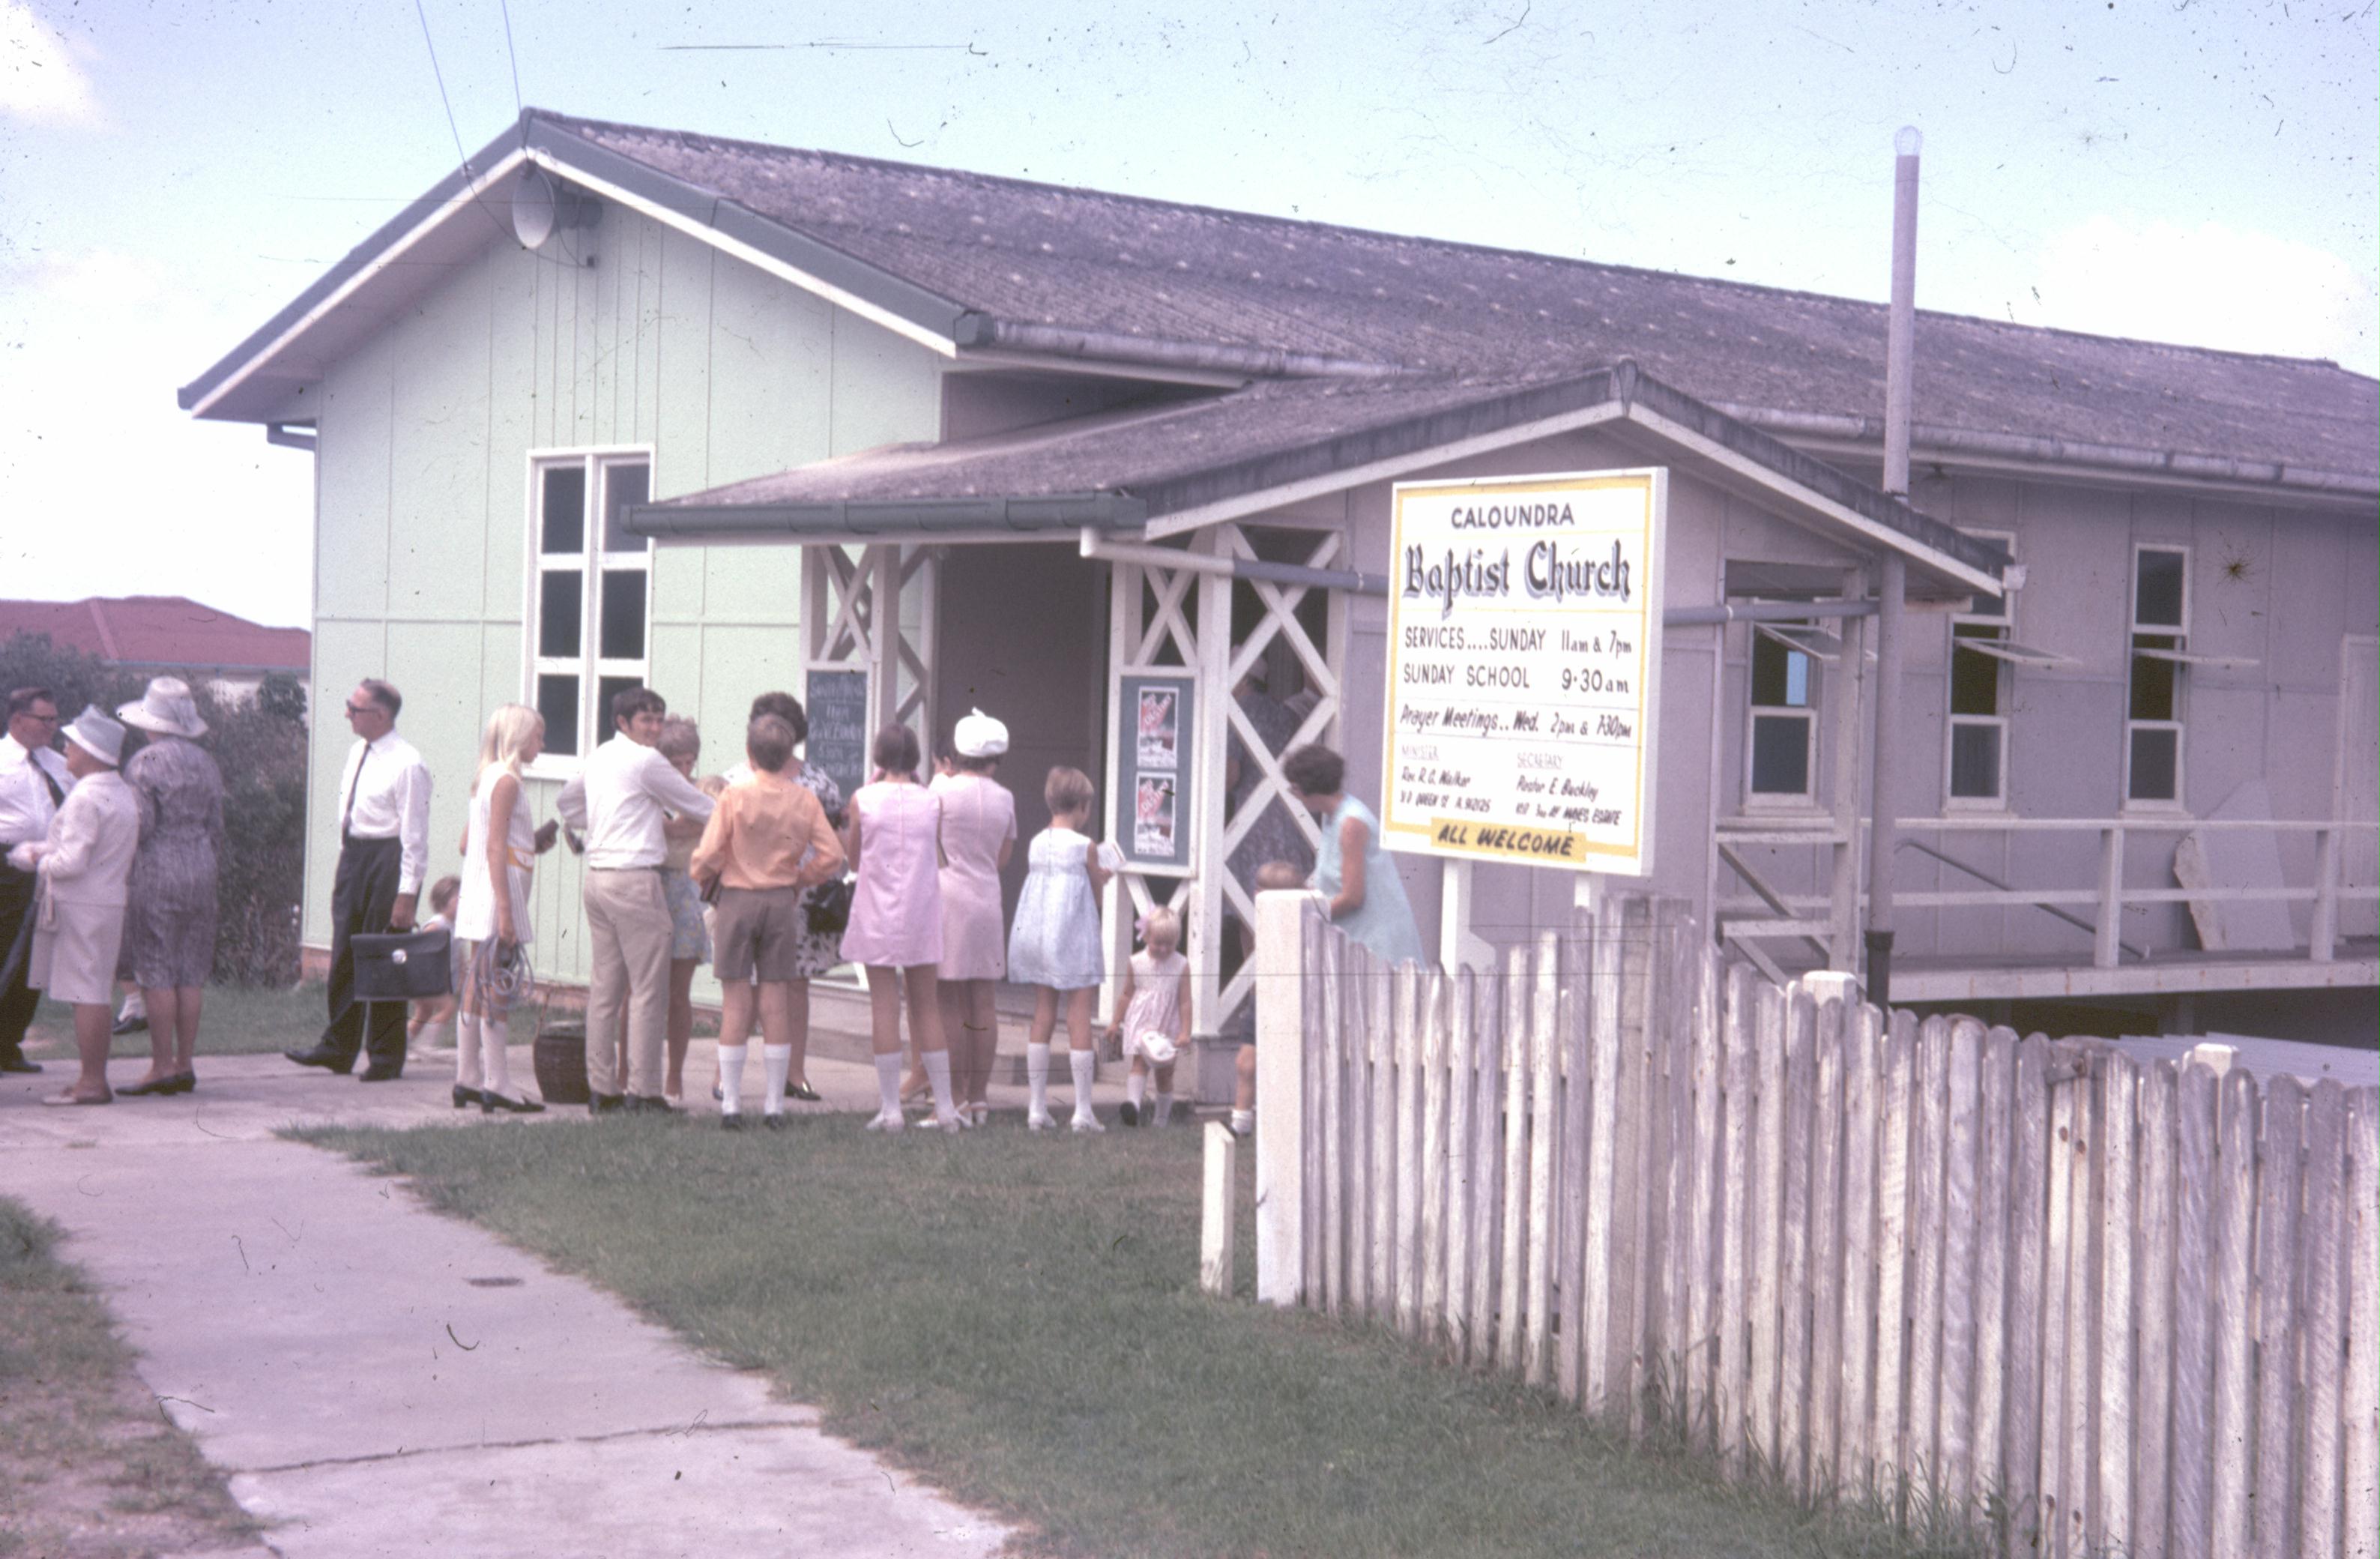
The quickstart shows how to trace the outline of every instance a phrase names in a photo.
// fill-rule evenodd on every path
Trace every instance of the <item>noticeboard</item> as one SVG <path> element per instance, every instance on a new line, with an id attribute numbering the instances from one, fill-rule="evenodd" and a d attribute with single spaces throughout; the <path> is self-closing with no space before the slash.
<path id="1" fill-rule="evenodd" d="M 1110 839 L 1134 868 L 1187 871 L 1191 863 L 1192 801 L 1195 791 L 1193 763 L 1196 688 L 1189 672 L 1127 676 L 1121 677 L 1117 794 L 1111 804 L 1113 825 Z"/>
<path id="2" fill-rule="evenodd" d="M 1393 849 L 1471 859 L 1639 876 L 1652 871 L 1655 747 L 1667 470 L 1646 469 L 1395 485 L 1381 818 L 1384 845 Z"/>
<path id="3" fill-rule="evenodd" d="M 813 670 L 808 673 L 805 688 L 805 711 L 809 725 L 804 759 L 826 771 L 833 778 L 846 802 L 867 780 L 868 773 L 868 674 L 863 670 Z"/>

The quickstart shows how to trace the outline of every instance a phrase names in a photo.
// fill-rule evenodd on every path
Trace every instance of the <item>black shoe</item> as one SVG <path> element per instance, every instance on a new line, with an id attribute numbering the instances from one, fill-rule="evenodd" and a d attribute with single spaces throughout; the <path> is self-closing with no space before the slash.
<path id="1" fill-rule="evenodd" d="M 30 1061 L 22 1055 L 21 1052 L 13 1052 L 5 1055 L 0 1055 L 0 1074 L 38 1074 L 43 1069 L 41 1064 Z"/>
<path id="2" fill-rule="evenodd" d="M 545 1107 L 542 1102 L 524 1098 L 513 1099 L 492 1090 L 483 1090 L 480 1095 L 480 1103 L 483 1114 L 493 1114 L 499 1111 L 514 1114 L 527 1114 L 542 1113 Z"/>
<path id="3" fill-rule="evenodd" d="M 626 1106 L 626 1101 L 624 1095 L 595 1093 L 590 1095 L 589 1109 L 590 1115 L 599 1115 L 622 1112 Z"/>
<path id="4" fill-rule="evenodd" d="M 787 1097 L 808 1102 L 821 1102 L 821 1095 L 807 1082 L 803 1081 L 790 1084 L 787 1089 Z"/>
<path id="5" fill-rule="evenodd" d="M 629 1112 L 673 1116 L 682 1113 L 661 1096 L 637 1096 L 631 1095 L 626 1097 L 625 1107 Z"/>
<path id="6" fill-rule="evenodd" d="M 762 1122 L 765 1128 L 771 1131 L 782 1131 L 785 1129 L 787 1118 L 783 1114 L 763 1114 Z"/>
<path id="7" fill-rule="evenodd" d="M 722 1114 L 719 1118 L 722 1130 L 740 1132 L 744 1124 L 740 1114 Z"/>
<path id="8" fill-rule="evenodd" d="M 1137 1127 L 1141 1123 L 1139 1109 L 1128 1099 L 1119 1106 L 1119 1119 L 1123 1126 L 1130 1127 Z"/>
<path id="9" fill-rule="evenodd" d="M 451 1098 L 453 1108 L 463 1109 L 477 1105 L 485 1105 L 480 1090 L 456 1083 L 452 1089 Z"/>
<path id="10" fill-rule="evenodd" d="M 150 1025 L 145 1014 L 118 1017 L 112 1026 L 111 1035 L 119 1036 L 148 1030 Z"/>
<path id="11" fill-rule="evenodd" d="M 283 1054 L 287 1060 L 301 1066 L 321 1067 L 339 1075 L 348 1075 L 353 1070 L 354 1057 L 343 1055 L 323 1046 L 318 1045 L 309 1050 L 285 1050 Z"/>
<path id="12" fill-rule="evenodd" d="M 117 1086 L 112 1090 L 118 1096 L 169 1095 L 178 1091 L 176 1075 L 168 1075 L 152 1079 Z"/>
<path id="13" fill-rule="evenodd" d="M 370 1083 L 390 1081 L 401 1079 L 403 1066 L 371 1064 L 358 1077 L 358 1082 Z"/>
<path id="14" fill-rule="evenodd" d="M 185 1071 L 176 1074 L 167 1081 L 168 1085 L 158 1091 L 183 1094 L 195 1091 L 198 1081 L 194 1072 Z"/>

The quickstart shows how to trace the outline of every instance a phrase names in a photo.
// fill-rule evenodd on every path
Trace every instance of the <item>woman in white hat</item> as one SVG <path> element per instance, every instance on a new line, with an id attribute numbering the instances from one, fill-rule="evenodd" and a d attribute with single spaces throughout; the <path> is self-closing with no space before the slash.
<path id="1" fill-rule="evenodd" d="M 218 907 L 218 870 L 224 841 L 224 782 L 215 760 L 195 742 L 208 728 L 185 681 L 162 676 L 151 681 L 142 699 L 118 708 L 120 720 L 149 734 L 149 740 L 124 764 L 124 775 L 141 809 L 141 842 L 131 867 L 125 935 L 133 976 L 143 994 L 152 1044 L 152 1066 L 142 1078 L 116 1090 L 128 1095 L 181 1093 L 196 1089 L 193 1054 L 205 986 L 213 966 Z"/>
<path id="2" fill-rule="evenodd" d="M 1005 972 L 1005 929 L 1000 872 L 1009 862 L 1017 837 L 1014 795 L 993 777 L 1010 741 L 1004 724 L 976 709 L 956 723 L 953 734 L 954 771 L 936 777 L 929 787 L 941 799 L 941 865 L 939 871 L 942 925 L 942 951 L 938 968 L 943 1034 L 951 1058 L 952 1087 L 961 1120 L 969 1127 L 983 1125 L 988 1115 L 986 1090 L 998 1047 L 993 990 Z"/>
<path id="3" fill-rule="evenodd" d="M 7 856 L 11 866 L 37 874 L 38 908 L 26 976 L 27 983 L 72 1006 L 81 1075 L 68 1090 L 42 1101 L 55 1105 L 103 1104 L 112 1102 L 105 1071 L 111 1039 L 115 968 L 124 926 L 128 880 L 140 838 L 140 807 L 132 791 L 117 773 L 125 727 L 90 706 L 65 729 L 67 766 L 78 782 L 57 810 L 44 840 L 18 845 Z"/>

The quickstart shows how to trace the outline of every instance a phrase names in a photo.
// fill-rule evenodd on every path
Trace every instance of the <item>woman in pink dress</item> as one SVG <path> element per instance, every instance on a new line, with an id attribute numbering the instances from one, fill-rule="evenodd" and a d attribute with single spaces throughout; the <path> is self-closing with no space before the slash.
<path id="1" fill-rule="evenodd" d="M 929 788 L 941 799 L 943 863 L 939 879 L 941 899 L 942 949 L 939 968 L 942 1032 L 952 1058 L 953 1083 L 962 1123 L 976 1127 L 988 1120 L 986 1090 L 998 1047 L 993 988 L 1005 972 L 1004 925 L 1000 874 L 1010 859 L 1016 835 L 1014 796 L 993 777 L 1009 740 L 1004 724 L 977 710 L 956 723 L 954 772 L 935 777 Z"/>
<path id="2" fill-rule="evenodd" d="M 878 776 L 850 798 L 844 846 L 856 882 L 842 948 L 844 960 L 864 966 L 870 994 L 873 1054 L 880 1084 L 880 1109 L 867 1128 L 891 1132 L 905 1126 L 898 1100 L 902 1061 L 899 1021 L 902 996 L 906 995 L 912 1029 L 934 1090 L 937 1125 L 948 1132 L 961 1129 L 941 1026 L 936 976 L 943 943 L 939 877 L 941 808 L 939 798 L 917 783 L 918 742 L 907 726 L 894 724 L 878 732 L 871 753 Z"/>

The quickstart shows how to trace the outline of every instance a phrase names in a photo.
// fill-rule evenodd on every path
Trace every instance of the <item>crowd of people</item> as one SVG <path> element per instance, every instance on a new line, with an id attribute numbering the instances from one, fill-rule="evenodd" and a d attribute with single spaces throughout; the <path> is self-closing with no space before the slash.
<path id="1" fill-rule="evenodd" d="M 344 705 L 354 740 L 337 782 L 340 846 L 332 893 L 328 1020 L 314 1045 L 285 1053 L 293 1063 L 379 1082 L 402 1077 L 408 1053 L 454 1034 L 455 1107 L 527 1114 L 543 1109 L 511 1080 L 505 1038 L 510 1013 L 530 989 L 531 876 L 559 837 L 581 853 L 589 965 L 586 1066 L 592 1114 L 683 1112 L 695 969 L 710 961 L 722 990 L 714 1089 L 722 1127 L 741 1130 L 752 1031 L 760 1033 L 760 1123 L 782 1128 L 788 1099 L 817 1101 L 806 1071 L 810 980 L 845 964 L 865 970 L 880 1102 L 868 1130 L 906 1130 L 908 1100 L 930 1097 L 932 1127 L 954 1134 L 988 1124 L 986 1091 L 999 1044 L 993 990 L 1003 979 L 1035 990 L 1026 1052 L 1029 1130 L 1052 1130 L 1049 1066 L 1059 1023 L 1064 1021 L 1075 1134 L 1106 1130 L 1092 1108 L 1095 993 L 1108 974 L 1098 906 L 1122 858 L 1096 836 L 1097 792 L 1080 769 L 1052 767 L 1041 791 L 1051 822 L 1026 846 L 1027 871 L 1013 919 L 1003 914 L 1001 879 L 1018 841 L 1014 797 L 998 776 L 1010 733 L 979 709 L 960 720 L 929 776 L 916 733 L 895 723 L 874 735 L 869 780 L 850 796 L 801 754 L 808 730 L 800 700 L 774 691 L 752 700 L 739 764 L 700 780 L 701 732 L 641 686 L 611 699 L 612 731 L 559 790 L 555 820 L 535 826 L 524 774 L 543 752 L 544 721 L 523 704 L 498 707 L 481 737 L 456 873 L 429 885 L 431 772 L 397 729 L 403 696 L 385 680 L 366 678 Z M 0 1070 L 39 1070 L 19 1048 L 37 989 L 73 1005 L 81 1074 L 53 1103 L 104 1103 L 114 987 L 122 972 L 145 994 L 154 1052 L 149 1071 L 114 1093 L 180 1093 L 197 1087 L 192 1056 L 212 949 L 223 788 L 187 687 L 162 677 L 115 719 L 87 708 L 52 745 L 58 712 L 46 688 L 17 689 L 0 754 Z M 1258 888 L 1310 887 L 1347 932 L 1391 960 L 1421 957 L 1420 937 L 1371 811 L 1345 790 L 1340 755 L 1309 744 L 1281 759 L 1290 795 L 1322 825 L 1311 866 L 1286 858 L 1229 864 Z M 1191 1043 L 1191 971 L 1179 918 L 1160 907 L 1142 919 L 1107 1041 L 1128 1064 L 1123 1124 L 1170 1124 L 1177 1064 Z M 356 939 L 418 926 L 450 934 L 451 990 L 416 1007 L 358 993 Z M 1253 1050 L 1242 1049 L 1232 1126 L 1253 1124 Z M 904 1013 L 917 1074 L 904 1079 Z M 127 761 L 127 725 L 146 738 Z"/>

